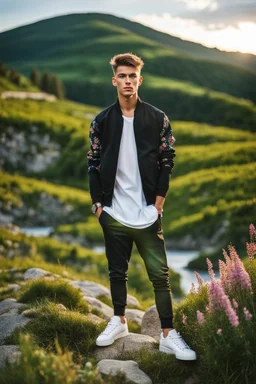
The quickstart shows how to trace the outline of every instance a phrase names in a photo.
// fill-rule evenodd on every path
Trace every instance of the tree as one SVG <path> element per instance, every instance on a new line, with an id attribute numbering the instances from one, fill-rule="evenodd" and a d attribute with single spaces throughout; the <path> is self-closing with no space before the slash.
<path id="1" fill-rule="evenodd" d="M 1 61 L 0 62 L 0 76 L 7 77 L 8 75 L 8 69 L 6 65 Z"/>
<path id="2" fill-rule="evenodd" d="M 9 75 L 9 79 L 12 80 L 10 81 L 18 85 L 20 85 L 21 76 L 13 69 L 12 68 Z"/>
<path id="3" fill-rule="evenodd" d="M 42 91 L 47 92 L 49 92 L 50 86 L 50 75 L 48 71 L 46 70 L 45 70 L 42 76 L 41 83 L 41 87 L 40 87 Z"/>
<path id="4" fill-rule="evenodd" d="M 31 72 L 30 77 L 31 80 L 34 85 L 40 88 L 41 82 L 41 76 L 39 71 L 35 68 L 33 68 Z"/>

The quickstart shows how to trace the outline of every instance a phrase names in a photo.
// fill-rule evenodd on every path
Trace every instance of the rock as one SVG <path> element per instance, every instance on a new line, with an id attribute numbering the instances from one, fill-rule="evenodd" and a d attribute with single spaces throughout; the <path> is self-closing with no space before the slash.
<path id="1" fill-rule="evenodd" d="M 0 346 L 0 368 L 4 368 L 6 365 L 6 360 L 11 364 L 16 362 L 19 360 L 21 353 L 19 347 L 15 345 L 3 345 L 5 346 Z"/>
<path id="2" fill-rule="evenodd" d="M 33 318 L 37 317 L 38 313 L 35 309 L 27 309 L 23 311 L 22 314 L 27 317 L 33 317 Z"/>
<path id="3" fill-rule="evenodd" d="M 18 303 L 13 299 L 6 299 L 0 303 L 0 345 L 2 345 L 7 337 L 11 335 L 15 328 L 25 326 L 31 319 L 28 318 L 18 312 L 18 308 L 24 305 L 25 304 Z"/>
<path id="4" fill-rule="evenodd" d="M 16 291 L 20 290 L 20 285 L 16 284 L 9 284 L 8 283 L 7 288 L 12 290 L 14 291 Z"/>
<path id="5" fill-rule="evenodd" d="M 87 296 L 83 296 L 83 297 L 86 301 L 88 303 L 94 308 L 98 309 L 104 318 L 104 319 L 109 320 L 113 315 L 113 310 L 111 307 L 97 299 L 93 297 Z"/>
<path id="6" fill-rule="evenodd" d="M 9 298 L 0 302 L 0 315 L 1 315 L 13 309 L 16 309 L 21 307 L 25 305 L 26 304 L 18 303 L 16 299 L 10 298 Z"/>
<path id="7" fill-rule="evenodd" d="M 102 376 L 110 374 L 114 375 L 121 371 L 121 372 L 125 373 L 126 377 L 131 383 L 138 384 L 152 384 L 152 381 L 149 376 L 144 373 L 139 367 L 138 363 L 132 360 L 122 361 L 115 360 L 109 359 L 105 359 L 98 362 L 97 366 L 99 369 L 99 371 Z"/>
<path id="8" fill-rule="evenodd" d="M 75 287 L 80 289 L 84 295 L 89 296 L 95 297 L 103 295 L 109 298 L 111 298 L 110 289 L 99 283 L 93 282 L 94 281 L 80 280 L 73 280 L 68 282 Z M 127 305 L 131 305 L 140 307 L 140 304 L 136 297 L 133 296 L 129 294 L 127 296 Z"/>
<path id="9" fill-rule="evenodd" d="M 139 325 L 141 325 L 143 316 L 144 316 L 145 312 L 137 309 L 132 309 L 126 308 L 125 313 L 125 317 L 129 320 L 130 320 Z"/>
<path id="10" fill-rule="evenodd" d="M 90 313 L 87 316 L 86 314 L 87 319 L 92 322 L 98 324 L 103 323 L 105 320 L 101 318 L 94 314 Z"/>
<path id="11" fill-rule="evenodd" d="M 194 374 L 191 374 L 193 375 L 186 379 L 186 380 L 184 384 L 200 384 L 200 380 L 198 376 Z"/>
<path id="12" fill-rule="evenodd" d="M 159 342 L 161 330 L 161 325 L 158 313 L 156 307 L 156 305 L 151 305 L 145 313 L 142 319 L 141 328 L 141 334 L 148 335 L 155 339 L 155 340 Z"/>
<path id="13" fill-rule="evenodd" d="M 37 279 L 43 277 L 51 279 L 55 279 L 61 276 L 57 275 L 58 274 L 53 274 L 50 272 L 40 268 L 30 268 L 24 273 L 23 278 L 26 280 L 33 279 Z"/>
<path id="14" fill-rule="evenodd" d="M 137 298 L 129 294 L 127 294 L 127 305 L 135 306 L 140 307 L 140 304 Z"/>
<path id="15" fill-rule="evenodd" d="M 56 308 L 60 311 L 67 311 L 67 308 L 61 303 L 57 303 L 56 306 Z"/>
<path id="16" fill-rule="evenodd" d="M 155 346 L 156 340 L 149 336 L 135 333 L 130 333 L 126 336 L 118 339 L 111 345 L 106 347 L 99 347 L 94 351 L 94 355 L 97 361 L 107 358 L 115 359 L 121 357 L 124 353 L 131 352 L 135 352 L 139 350 L 143 346 L 150 350 L 155 350 Z"/>
<path id="17" fill-rule="evenodd" d="M 102 295 L 109 297 L 110 297 L 110 290 L 106 287 L 101 284 L 93 282 L 94 281 L 78 280 L 71 280 L 73 281 L 69 281 L 69 282 L 73 287 L 78 288 L 82 291 L 83 294 L 87 296 L 96 297 Z"/>

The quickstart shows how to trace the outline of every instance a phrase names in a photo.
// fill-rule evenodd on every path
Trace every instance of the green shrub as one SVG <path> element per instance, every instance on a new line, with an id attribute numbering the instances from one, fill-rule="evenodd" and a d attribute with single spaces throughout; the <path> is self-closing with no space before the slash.
<path id="1" fill-rule="evenodd" d="M 67 282 L 63 280 L 59 280 L 51 281 L 44 278 L 40 278 L 36 280 L 28 283 L 24 286 L 23 284 L 21 294 L 19 298 L 19 302 L 26 303 L 35 303 L 46 298 L 55 303 L 60 303 L 71 310 L 75 310 L 85 314 L 89 312 L 88 305 L 83 298 L 82 294 L 79 289 L 73 287 Z"/>
<path id="2" fill-rule="evenodd" d="M 63 349 L 60 345 L 56 336 L 55 341 L 55 347 L 56 353 L 46 351 L 38 347 L 29 334 L 20 334 L 19 343 L 21 354 L 19 361 L 14 364 L 7 363 L 6 368 L 0 370 L 0 382 L 4 384 L 30 384 L 34 383 L 47 384 L 115 384 L 123 383 L 126 384 L 125 375 L 121 373 L 114 377 L 110 375 L 102 378 L 97 367 L 94 367 L 92 363 L 88 360 L 84 365 L 81 361 L 77 363 L 73 361 L 73 353 L 66 348 Z"/>

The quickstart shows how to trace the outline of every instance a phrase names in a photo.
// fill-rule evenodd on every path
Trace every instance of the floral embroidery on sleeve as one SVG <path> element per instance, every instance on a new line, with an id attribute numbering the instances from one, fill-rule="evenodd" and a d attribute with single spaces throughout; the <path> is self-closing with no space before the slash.
<path id="1" fill-rule="evenodd" d="M 89 172 L 94 170 L 99 171 L 100 167 L 100 162 L 101 142 L 100 137 L 99 126 L 95 119 L 91 123 L 89 136 L 90 140 L 90 149 L 87 154 L 88 169 L 88 173 Z"/>
<path id="2" fill-rule="evenodd" d="M 173 157 L 175 157 L 175 151 L 173 147 L 174 142 L 175 143 L 176 139 L 174 138 L 172 130 L 168 117 L 164 113 L 163 123 L 163 127 L 160 133 L 160 137 L 159 156 L 159 162 L 160 166 L 161 164 L 172 169 L 174 165 Z"/>

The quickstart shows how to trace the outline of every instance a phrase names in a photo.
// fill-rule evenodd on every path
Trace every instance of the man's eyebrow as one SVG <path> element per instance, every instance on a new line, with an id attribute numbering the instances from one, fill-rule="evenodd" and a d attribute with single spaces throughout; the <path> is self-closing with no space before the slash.
<path id="1" fill-rule="evenodd" d="M 124 73 L 119 73 L 118 76 L 125 75 L 127 74 Z M 128 74 L 131 76 L 132 75 L 136 75 L 136 72 Z"/>

